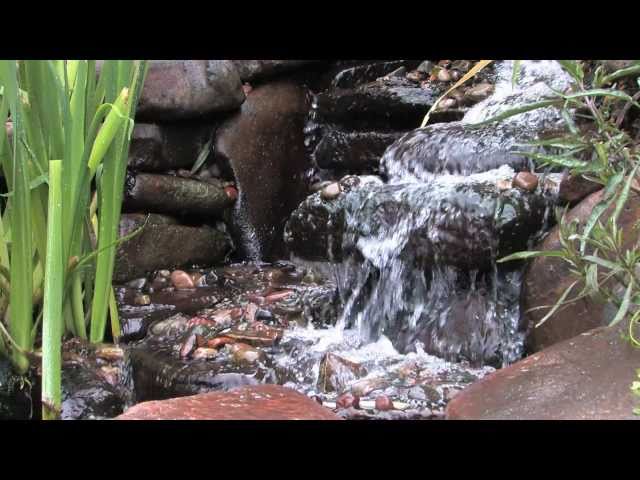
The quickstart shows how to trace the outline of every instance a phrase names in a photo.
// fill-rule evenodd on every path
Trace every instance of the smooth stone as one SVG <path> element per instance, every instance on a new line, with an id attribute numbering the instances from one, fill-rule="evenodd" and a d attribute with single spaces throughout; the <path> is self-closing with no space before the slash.
<path id="1" fill-rule="evenodd" d="M 215 392 L 161 401 L 144 402 L 134 406 L 118 417 L 117 420 L 338 420 L 338 417 L 315 401 L 291 389 L 274 385 L 255 386 L 238 388 L 228 392 Z"/>
<path id="2" fill-rule="evenodd" d="M 245 98 L 240 77 L 234 63 L 229 60 L 158 60 L 150 62 L 148 71 L 137 109 L 136 116 L 142 119 L 151 119 L 166 122 L 181 120 L 207 118 L 214 114 L 231 111 L 239 108 Z"/>
<path id="3" fill-rule="evenodd" d="M 204 225 L 200 226 L 179 225 L 175 219 L 161 215 L 123 214 L 120 223 L 120 237 L 127 235 L 146 224 L 145 228 L 139 233 L 119 246 L 115 264 L 114 282 L 120 283 L 149 274 L 157 269 L 169 266 L 173 268 L 194 265 L 212 265 L 224 260 L 233 250 L 234 246 L 228 234 L 220 229 Z"/>
<path id="4" fill-rule="evenodd" d="M 534 174 L 530 172 L 520 172 L 516 174 L 513 180 L 513 186 L 520 188 L 524 190 L 532 192 L 535 191 L 538 185 L 538 177 Z"/>
<path id="5" fill-rule="evenodd" d="M 195 288 L 194 282 L 189 274 L 181 270 L 176 270 L 171 273 L 171 281 L 173 285 L 176 289 L 181 290 L 191 289 Z"/>
<path id="6" fill-rule="evenodd" d="M 341 189 L 339 183 L 335 182 L 328 185 L 322 189 L 321 194 L 321 198 L 325 200 L 332 200 L 338 197 L 341 193 Z"/>
<path id="7" fill-rule="evenodd" d="M 448 419 L 520 420 L 639 420 L 640 416 L 633 414 L 633 410 L 640 405 L 640 398 L 632 393 L 630 386 L 638 378 L 636 373 L 640 360 L 640 349 L 634 348 L 628 340 L 620 338 L 625 328 L 600 327 L 581 334 L 547 348 L 512 365 L 488 375 L 459 393 L 447 406 L 446 414 Z"/>
<path id="8" fill-rule="evenodd" d="M 392 410 L 394 409 L 394 405 L 391 399 L 385 395 L 381 395 L 375 398 L 375 408 L 376 410 L 385 411 Z"/>
<path id="9" fill-rule="evenodd" d="M 570 272 L 570 266 L 560 258 L 548 257 L 540 257 L 532 260 L 528 267 L 524 278 L 522 294 L 522 308 L 524 319 L 528 327 L 527 348 L 530 352 L 536 352 L 564 340 L 568 339 L 593 328 L 606 325 L 613 319 L 615 313 L 604 304 L 586 297 L 564 307 L 538 327 L 535 327 L 549 311 L 545 309 L 531 310 L 537 307 L 554 305 L 569 285 L 578 279 Z M 640 220 L 640 195 L 631 192 L 626 207 L 622 209 L 618 224 L 623 236 L 622 250 L 632 248 L 637 238 L 632 227 Z M 577 219 L 580 225 L 585 225 L 593 209 L 603 199 L 603 189 L 590 195 L 569 211 L 566 218 L 567 223 Z M 559 237 L 560 230 L 558 226 L 552 229 L 541 243 L 533 248 L 540 251 L 558 250 L 562 248 Z M 615 204 L 599 217 L 604 225 L 614 210 Z M 583 286 L 580 281 L 573 290 L 578 293 Z"/>

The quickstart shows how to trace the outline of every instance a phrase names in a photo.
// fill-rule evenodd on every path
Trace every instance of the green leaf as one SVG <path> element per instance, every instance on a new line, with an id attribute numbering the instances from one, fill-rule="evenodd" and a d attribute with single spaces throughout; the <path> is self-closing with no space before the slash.
<path id="1" fill-rule="evenodd" d="M 623 268 L 617 264 L 611 261 L 607 260 L 591 255 L 587 255 L 582 258 L 585 260 L 612 270 L 617 271 L 623 270 Z"/>
<path id="2" fill-rule="evenodd" d="M 584 75 L 582 68 L 576 60 L 557 60 L 562 66 L 578 83 L 582 83 Z"/>
<path id="3" fill-rule="evenodd" d="M 616 325 L 618 323 L 624 318 L 628 311 L 630 305 L 631 295 L 633 289 L 634 283 L 632 279 L 628 285 L 625 292 L 621 305 L 616 315 L 612 321 L 611 320 L 610 326 Z"/>
<path id="4" fill-rule="evenodd" d="M 558 105 L 562 102 L 562 98 L 550 99 L 510 109 L 487 120 L 473 124 L 465 125 L 470 128 L 475 128 L 506 119 L 519 114 L 534 110 L 551 106 Z"/>
<path id="5" fill-rule="evenodd" d="M 576 280 L 566 289 L 553 307 L 535 326 L 536 328 L 540 326 L 550 318 L 558 309 L 562 305 L 569 294 L 577 284 L 579 280 Z"/>
<path id="6" fill-rule="evenodd" d="M 564 252 L 560 251 L 524 251 L 522 252 L 517 252 L 497 260 L 497 263 L 502 263 L 515 260 L 520 260 L 532 258 L 537 257 L 563 257 L 565 256 Z"/>

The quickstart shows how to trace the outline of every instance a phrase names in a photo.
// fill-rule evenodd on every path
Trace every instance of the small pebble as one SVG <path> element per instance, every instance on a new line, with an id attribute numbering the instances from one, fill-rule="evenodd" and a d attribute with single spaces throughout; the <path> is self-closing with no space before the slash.
<path id="1" fill-rule="evenodd" d="M 451 98 L 444 98 L 438 105 L 438 109 L 441 110 L 447 110 L 456 106 L 457 103 L 455 99 Z"/>
<path id="2" fill-rule="evenodd" d="M 452 80 L 452 77 L 449 71 L 445 69 L 441 69 L 438 73 L 437 75 L 437 79 L 442 82 L 448 82 Z"/>
<path id="3" fill-rule="evenodd" d="M 519 172 L 514 178 L 513 185 L 521 189 L 528 191 L 535 191 L 538 185 L 538 177 L 534 174 L 530 172 Z"/>
<path id="4" fill-rule="evenodd" d="M 411 81 L 416 83 L 420 83 L 425 77 L 424 73 L 417 70 L 416 70 L 409 72 L 406 76 L 407 79 Z"/>
<path id="5" fill-rule="evenodd" d="M 136 279 L 130 281 L 125 284 L 126 287 L 134 289 L 141 290 L 147 285 L 147 279 L 143 277 L 144 278 L 140 278 Z"/>
<path id="6" fill-rule="evenodd" d="M 431 74 L 432 71 L 434 67 L 434 63 L 428 60 L 425 60 L 417 67 L 417 71 L 421 72 L 428 75 Z"/>
<path id="7" fill-rule="evenodd" d="M 187 358 L 196 347 L 197 343 L 197 334 L 190 334 L 182 345 L 180 349 L 179 354 L 180 358 L 183 359 Z"/>
<path id="8" fill-rule="evenodd" d="M 236 200 L 238 196 L 238 192 L 236 188 L 232 186 L 228 186 L 224 188 L 224 190 L 227 196 L 231 199 L 235 201 Z"/>
<path id="9" fill-rule="evenodd" d="M 489 96 L 494 90 L 494 86 L 490 84 L 486 83 L 481 83 L 467 89 L 465 92 L 465 97 L 472 102 L 477 102 L 483 100 Z"/>
<path id="10" fill-rule="evenodd" d="M 193 280 L 189 274 L 181 270 L 176 270 L 171 273 L 171 281 L 174 287 L 178 290 L 183 290 L 196 288 L 195 287 Z"/>
<path id="11" fill-rule="evenodd" d="M 137 294 L 134 298 L 134 304 L 136 305 L 140 305 L 142 306 L 151 304 L 151 300 L 149 295 L 145 294 Z"/>
<path id="12" fill-rule="evenodd" d="M 336 182 L 333 182 L 322 189 L 322 190 L 320 195 L 322 199 L 327 200 L 332 200 L 336 198 L 340 195 L 341 191 L 340 185 Z"/>
<path id="13" fill-rule="evenodd" d="M 359 397 L 354 395 L 350 393 L 345 393 L 338 397 L 336 401 L 336 406 L 339 408 L 359 408 Z"/>
<path id="14" fill-rule="evenodd" d="M 195 359 L 203 359 L 205 360 L 215 358 L 219 352 L 215 348 L 201 347 L 196 349 L 193 353 L 192 358 Z"/>
<path id="15" fill-rule="evenodd" d="M 378 410 L 382 411 L 393 410 L 394 408 L 393 402 L 392 402 L 390 398 L 385 395 L 381 395 L 375 398 L 375 409 Z"/>

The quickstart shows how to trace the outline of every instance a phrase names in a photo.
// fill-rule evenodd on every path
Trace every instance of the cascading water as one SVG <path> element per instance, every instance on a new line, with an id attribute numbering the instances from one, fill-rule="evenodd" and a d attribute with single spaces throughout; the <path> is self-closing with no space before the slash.
<path id="1" fill-rule="evenodd" d="M 532 193 L 512 187 L 511 181 L 517 171 L 528 169 L 530 161 L 514 152 L 543 133 L 562 129 L 562 117 L 556 108 L 534 110 L 499 123 L 471 129 L 467 125 L 490 118 L 508 109 L 540 100 L 555 90 L 565 90 L 569 85 L 569 78 L 556 61 L 522 61 L 516 87 L 512 84 L 513 62 L 501 62 L 496 66 L 497 80 L 494 95 L 469 110 L 462 121 L 434 125 L 412 131 L 391 145 L 381 159 L 381 168 L 387 184 L 374 177 L 351 177 L 343 186 L 341 196 L 328 203 L 318 194 L 309 198 L 290 218 L 286 238 L 295 256 L 315 260 L 323 256 L 310 251 L 324 246 L 343 304 L 343 311 L 336 330 L 347 332 L 353 347 L 354 338 L 363 346 L 389 339 L 398 352 L 408 352 L 417 348 L 451 361 L 468 361 L 476 365 L 504 366 L 520 358 L 523 350 L 524 326 L 520 324 L 519 297 L 522 272 L 517 268 L 495 264 L 498 258 L 531 245 L 545 227 L 554 196 L 545 182 Z M 299 238 L 307 243 L 296 251 Z M 310 235 L 301 233 L 308 224 Z"/>

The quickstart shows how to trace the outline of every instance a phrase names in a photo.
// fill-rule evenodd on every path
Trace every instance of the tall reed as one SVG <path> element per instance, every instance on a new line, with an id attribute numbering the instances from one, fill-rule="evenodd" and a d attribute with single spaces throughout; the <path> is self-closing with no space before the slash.
<path id="1" fill-rule="evenodd" d="M 57 418 L 60 411 L 61 345 L 64 334 L 86 338 L 95 343 L 104 341 L 108 317 L 114 341 L 119 337 L 119 323 L 111 285 L 128 152 L 136 106 L 147 70 L 147 61 L 104 61 L 98 74 L 94 60 L 2 60 L 0 64 L 0 119 L 11 119 L 12 134 L 2 127 L 0 134 L 0 167 L 7 189 L 0 216 L 0 352 L 9 356 L 16 371 L 21 374 L 27 373 L 31 361 L 41 357 L 36 347 L 41 344 L 43 388 L 43 418 Z M 97 212 L 93 214 L 90 207 L 93 194 L 97 195 Z"/>

